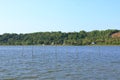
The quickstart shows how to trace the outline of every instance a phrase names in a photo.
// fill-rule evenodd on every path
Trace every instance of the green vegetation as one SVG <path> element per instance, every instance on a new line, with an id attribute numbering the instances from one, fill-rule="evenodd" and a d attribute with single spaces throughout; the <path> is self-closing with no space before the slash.
<path id="1" fill-rule="evenodd" d="M 113 33 L 120 32 L 120 30 L 103 30 L 105 31 L 101 30 L 103 31 L 93 30 L 95 31 L 88 32 L 84 31 L 76 32 L 67 32 L 69 33 L 61 32 L 39 32 L 27 34 L 12 34 L 6 33 L 2 35 L 0 35 L 0 45 L 93 45 L 90 43 L 94 42 L 97 45 L 120 45 L 120 38 L 112 38 L 111 36 Z"/>

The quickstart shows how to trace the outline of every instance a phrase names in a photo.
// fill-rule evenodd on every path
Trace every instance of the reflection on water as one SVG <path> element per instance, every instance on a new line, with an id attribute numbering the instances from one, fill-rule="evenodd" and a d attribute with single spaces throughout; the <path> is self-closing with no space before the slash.
<path id="1" fill-rule="evenodd" d="M 120 47 L 118 46 L 1 46 L 0 49 L 0 80 L 120 80 L 120 75 L 119 77 L 120 71 Z"/>

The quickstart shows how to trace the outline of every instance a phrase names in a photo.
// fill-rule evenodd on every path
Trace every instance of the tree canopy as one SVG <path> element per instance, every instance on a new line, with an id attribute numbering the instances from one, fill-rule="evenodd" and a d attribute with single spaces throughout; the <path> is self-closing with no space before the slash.
<path id="1" fill-rule="evenodd" d="M 61 31 L 55 32 L 40 32 L 25 34 L 21 34 L 11 33 L 13 34 L 7 33 L 0 35 L 0 45 L 94 45 L 92 44 L 93 42 L 97 45 L 120 45 L 120 39 L 119 37 L 115 38 L 111 37 L 111 35 L 115 33 L 120 32 L 120 30 L 112 30 L 108 29 L 110 30 L 100 30 L 102 31 L 96 30 L 88 32 L 84 31 L 76 32 L 59 32 Z"/>

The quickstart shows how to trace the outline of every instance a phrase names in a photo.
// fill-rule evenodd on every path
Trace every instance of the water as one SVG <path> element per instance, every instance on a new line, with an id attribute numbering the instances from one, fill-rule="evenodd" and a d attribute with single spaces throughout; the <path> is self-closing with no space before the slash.
<path id="1" fill-rule="evenodd" d="M 0 46 L 0 80 L 120 80 L 120 46 Z"/>

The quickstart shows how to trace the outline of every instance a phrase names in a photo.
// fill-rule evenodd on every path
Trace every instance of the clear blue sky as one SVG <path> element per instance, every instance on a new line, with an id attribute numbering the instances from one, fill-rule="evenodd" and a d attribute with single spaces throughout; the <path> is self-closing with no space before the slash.
<path id="1" fill-rule="evenodd" d="M 115 29 L 120 29 L 120 0 L 0 0 L 0 34 L 5 33 L 25 33 L 36 32 L 43 31 L 41 32 L 50 31 L 57 31 L 70 32 L 83 30 L 87 31 L 96 30 Z"/>

